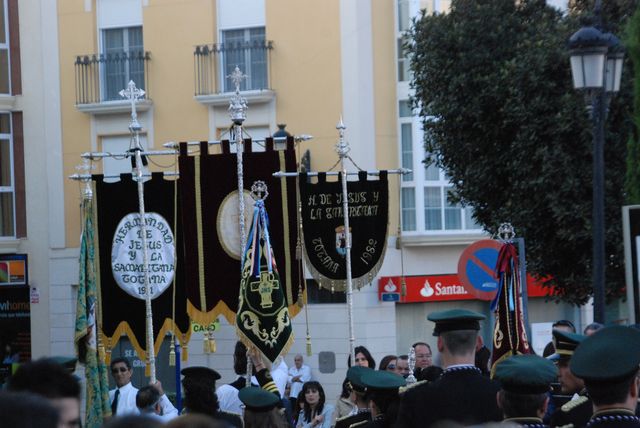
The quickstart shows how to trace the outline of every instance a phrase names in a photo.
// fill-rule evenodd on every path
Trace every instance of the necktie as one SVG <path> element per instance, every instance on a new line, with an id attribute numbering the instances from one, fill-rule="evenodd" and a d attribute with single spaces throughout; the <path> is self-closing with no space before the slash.
<path id="1" fill-rule="evenodd" d="M 116 414 L 119 396 L 120 394 L 120 390 L 118 389 L 116 389 L 113 401 L 111 405 L 112 415 L 115 416 Z"/>

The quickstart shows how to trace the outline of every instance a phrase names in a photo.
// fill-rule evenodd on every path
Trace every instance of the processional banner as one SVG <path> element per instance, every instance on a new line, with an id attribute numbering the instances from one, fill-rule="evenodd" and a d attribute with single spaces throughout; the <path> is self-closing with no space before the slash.
<path id="1" fill-rule="evenodd" d="M 146 349 L 140 344 L 146 344 L 146 321 L 143 247 L 142 230 L 140 221 L 137 183 L 130 174 L 122 174 L 119 181 L 107 184 L 102 175 L 94 175 L 98 230 L 99 287 L 102 306 L 101 314 L 104 343 L 108 351 L 115 346 L 122 334 L 126 334 L 141 359 L 146 359 Z M 186 309 L 186 298 L 184 282 L 184 264 L 182 250 L 182 232 L 175 220 L 179 214 L 174 181 L 165 180 L 162 173 L 153 173 L 151 179 L 144 182 L 145 234 L 148 258 L 148 283 L 152 299 L 155 352 L 157 354 L 167 333 L 171 332 L 175 321 L 177 337 L 183 347 L 187 345 L 190 335 L 190 325 Z"/>
<path id="2" fill-rule="evenodd" d="M 388 222 L 388 171 L 380 171 L 378 180 L 368 180 L 366 171 L 360 171 L 358 175 L 358 181 L 347 181 L 349 230 L 345 230 L 343 208 L 342 178 L 340 173 L 337 181 L 327 181 L 325 173 L 319 173 L 317 183 L 312 183 L 304 173 L 300 177 L 300 193 L 302 209 L 302 219 L 305 253 L 312 274 L 322 287 L 342 291 L 346 289 L 346 236 L 348 232 L 351 240 L 351 270 L 353 287 L 358 288 L 372 281 L 382 264 L 386 249 Z"/>
<path id="3" fill-rule="evenodd" d="M 498 364 L 505 359 L 513 355 L 524 354 L 530 354 L 531 350 L 528 341 L 523 318 L 523 307 L 521 293 L 521 281 L 516 247 L 512 242 L 505 242 L 500 249 L 495 269 L 495 275 L 499 280 L 498 290 L 491 304 L 491 308 L 495 316 L 491 372 L 492 378 Z"/>
<path id="4" fill-rule="evenodd" d="M 200 155 L 188 156 L 186 143 L 181 143 L 179 160 L 182 219 L 184 234 L 185 270 L 188 315 L 198 324 L 208 325 L 221 315 L 231 324 L 235 323 L 241 277 L 241 251 L 239 231 L 239 220 L 238 175 L 236 155 L 230 151 L 229 141 L 222 141 L 222 153 L 209 155 L 207 141 L 200 144 Z M 297 224 L 296 178 L 275 178 L 272 174 L 278 171 L 296 172 L 296 162 L 293 138 L 288 138 L 286 150 L 274 150 L 273 140 L 267 138 L 264 152 L 253 152 L 251 139 L 245 140 L 243 156 L 244 207 L 245 231 L 249 230 L 253 214 L 253 202 L 249 190 L 254 182 L 260 180 L 266 183 L 270 197 L 264 202 L 271 219 L 269 229 L 273 237 L 278 237 L 273 246 L 273 252 L 279 264 L 280 277 L 290 315 L 294 316 L 299 312 L 303 290 L 304 285 L 299 277 L 299 268 L 296 260 Z"/>

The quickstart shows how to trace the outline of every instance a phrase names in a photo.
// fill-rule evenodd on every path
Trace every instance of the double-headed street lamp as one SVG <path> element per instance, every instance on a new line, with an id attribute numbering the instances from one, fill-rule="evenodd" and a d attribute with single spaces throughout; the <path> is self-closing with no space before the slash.
<path id="1" fill-rule="evenodd" d="M 595 26 L 584 26 L 570 37 L 569 44 L 574 88 L 584 92 L 593 126 L 593 214 L 592 222 L 593 252 L 592 267 L 593 271 L 594 321 L 604 323 L 605 319 L 605 234 L 604 211 L 604 125 L 608 112 L 608 106 L 613 94 L 619 91 L 624 55 L 624 51 L 618 38 L 610 33 L 603 33 Z M 601 2 L 596 0 L 595 13 L 599 21 Z"/>

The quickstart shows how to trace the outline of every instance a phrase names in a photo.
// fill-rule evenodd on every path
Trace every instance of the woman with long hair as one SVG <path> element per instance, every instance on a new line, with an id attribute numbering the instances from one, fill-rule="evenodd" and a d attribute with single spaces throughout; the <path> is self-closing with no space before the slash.
<path id="1" fill-rule="evenodd" d="M 356 346 L 354 350 L 355 358 L 355 365 L 375 369 L 376 365 L 375 361 L 371 354 L 366 347 L 362 346 Z M 349 355 L 348 360 L 348 367 L 351 367 L 351 355 Z"/>
<path id="2" fill-rule="evenodd" d="M 387 355 L 381 360 L 380 365 L 378 370 L 383 371 L 387 371 L 395 373 L 396 371 L 397 356 L 395 355 Z"/>
<path id="3" fill-rule="evenodd" d="M 304 393 L 305 401 L 304 407 L 299 414 L 297 428 L 330 428 L 334 406 L 325 403 L 325 393 L 320 383 L 316 381 L 310 381 L 303 384 L 302 393 Z"/>

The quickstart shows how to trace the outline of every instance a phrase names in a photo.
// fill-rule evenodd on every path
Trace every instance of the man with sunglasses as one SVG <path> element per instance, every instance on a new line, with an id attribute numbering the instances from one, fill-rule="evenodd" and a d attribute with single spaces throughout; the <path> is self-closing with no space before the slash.
<path id="1" fill-rule="evenodd" d="M 116 388 L 109 391 L 109 397 L 113 416 L 120 416 L 128 414 L 138 414 L 139 411 L 136 405 L 136 396 L 139 390 L 131 384 L 132 369 L 130 361 L 126 358 L 120 357 L 112 360 L 110 366 L 112 375 L 116 384 Z"/>

